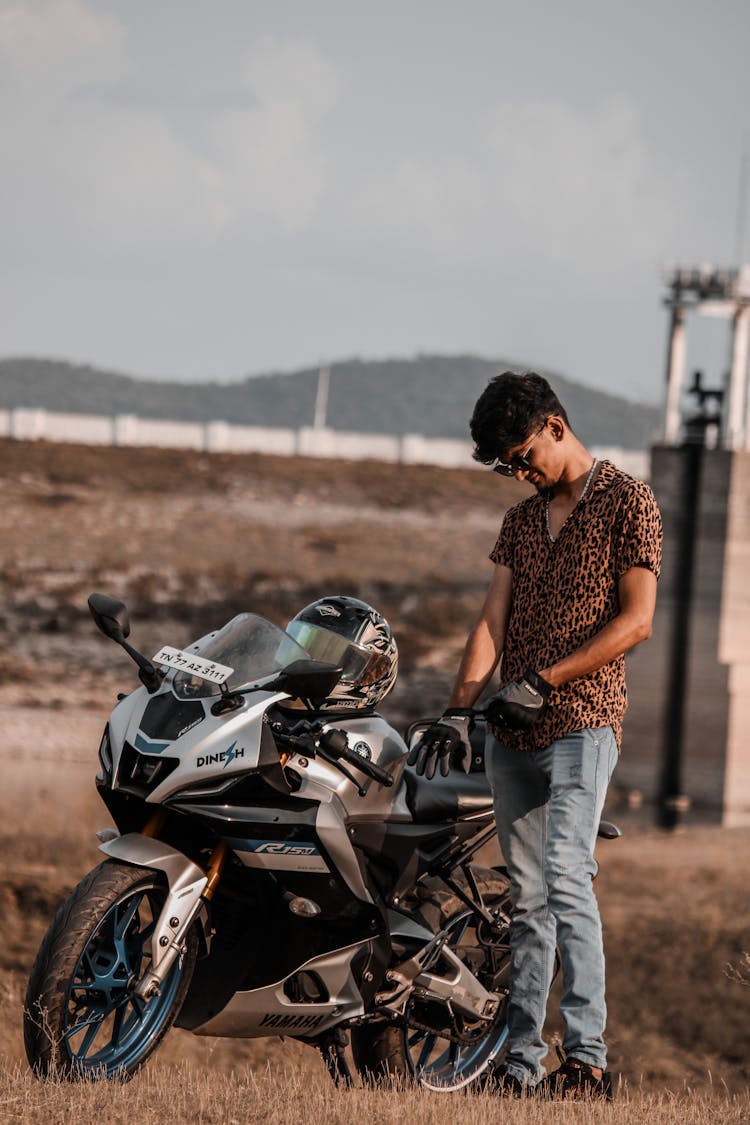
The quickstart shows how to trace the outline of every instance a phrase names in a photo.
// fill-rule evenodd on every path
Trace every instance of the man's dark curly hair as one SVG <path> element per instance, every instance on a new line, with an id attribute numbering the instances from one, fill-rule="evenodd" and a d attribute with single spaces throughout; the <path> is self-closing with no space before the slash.
<path id="1" fill-rule="evenodd" d="M 508 451 L 521 443 L 553 415 L 560 416 L 569 427 L 566 411 L 544 377 L 534 372 L 518 373 L 507 371 L 492 378 L 476 403 L 470 424 L 470 432 L 475 444 L 474 459 L 487 465 L 499 460 L 506 460 Z"/>

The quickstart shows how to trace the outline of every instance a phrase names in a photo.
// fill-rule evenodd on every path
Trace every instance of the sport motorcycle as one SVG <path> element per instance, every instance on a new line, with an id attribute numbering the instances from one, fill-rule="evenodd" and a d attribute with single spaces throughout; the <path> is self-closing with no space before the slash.
<path id="1" fill-rule="evenodd" d="M 353 1083 L 345 1049 L 350 1044 L 354 1067 L 366 1081 L 395 1078 L 445 1092 L 486 1081 L 505 1050 L 510 918 L 509 882 L 505 869 L 473 863 L 476 853 L 494 837 L 492 798 L 482 766 L 484 727 L 480 716 L 448 776 L 428 780 L 406 766 L 407 752 L 427 723 L 413 724 L 404 739 L 373 706 L 395 680 L 395 663 L 379 641 L 350 643 L 330 629 L 320 606 L 345 618 L 353 599 L 322 599 L 305 620 L 283 630 L 258 614 L 244 613 L 182 650 L 165 644 L 151 661 L 130 645 L 127 607 L 109 596 L 93 593 L 88 603 L 97 626 L 135 660 L 141 685 L 117 698 L 101 739 L 96 787 L 116 827 L 98 833 L 105 859 L 79 883 L 57 912 L 37 954 L 25 998 L 24 1033 L 28 1060 L 37 1075 L 92 1079 L 129 1078 L 144 1064 L 174 1024 L 200 1036 L 249 1038 L 287 1035 L 319 1049 L 335 1082 Z"/>

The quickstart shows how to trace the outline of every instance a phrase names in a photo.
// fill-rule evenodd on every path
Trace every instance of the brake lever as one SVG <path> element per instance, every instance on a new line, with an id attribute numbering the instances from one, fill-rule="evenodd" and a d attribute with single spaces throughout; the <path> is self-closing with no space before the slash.
<path id="1" fill-rule="evenodd" d="M 367 789 L 358 782 L 348 768 L 337 759 L 325 751 L 325 749 L 319 746 L 317 754 L 334 767 L 355 786 L 357 792 L 360 797 L 366 797 Z"/>

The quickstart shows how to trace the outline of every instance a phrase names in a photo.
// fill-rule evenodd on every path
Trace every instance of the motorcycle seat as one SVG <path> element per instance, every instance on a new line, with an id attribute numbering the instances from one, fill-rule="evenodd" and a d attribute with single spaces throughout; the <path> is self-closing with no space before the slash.
<path id="1" fill-rule="evenodd" d="M 438 774 L 431 780 L 416 774 L 412 768 L 408 767 L 404 770 L 407 805 L 416 823 L 429 823 L 457 819 L 464 816 L 492 810 L 492 796 L 488 780 L 484 771 L 467 774 L 462 770 L 451 769 L 447 777 Z"/>

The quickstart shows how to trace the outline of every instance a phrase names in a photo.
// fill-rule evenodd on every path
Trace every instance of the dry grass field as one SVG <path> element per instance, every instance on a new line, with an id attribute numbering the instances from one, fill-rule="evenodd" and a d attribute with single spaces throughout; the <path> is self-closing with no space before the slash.
<path id="1" fill-rule="evenodd" d="M 0 1104 L 5 1120 L 41 1124 L 91 1120 L 112 1125 L 160 1125 L 185 1121 L 201 1125 L 244 1125 L 251 1122 L 272 1125 L 351 1125 L 352 1120 L 374 1125 L 454 1125 L 458 1119 L 464 1125 L 596 1125 L 743 1125 L 750 1121 L 750 1100 L 747 1095 L 731 1096 L 722 1091 L 699 1093 L 688 1091 L 675 1095 L 620 1088 L 613 1103 L 604 1105 L 592 1103 L 546 1104 L 529 1099 L 500 1101 L 490 1094 L 448 1097 L 412 1090 L 374 1090 L 360 1088 L 339 1092 L 322 1076 L 282 1064 L 275 1067 L 243 1067 L 228 1077 L 195 1066 L 153 1067 L 129 1084 L 103 1087 L 90 1084 L 73 1087 L 49 1083 L 37 1087 L 17 1068 L 0 1075 Z"/>
<path id="2" fill-rule="evenodd" d="M 746 868 L 750 831 L 692 827 L 666 836 L 652 828 L 601 846 L 598 885 L 608 955 L 611 1065 L 621 1082 L 613 1106 L 506 1103 L 488 1096 L 443 1097 L 411 1091 L 334 1090 L 315 1052 L 291 1040 L 213 1041 L 173 1031 L 150 1065 L 129 1086 L 59 1085 L 34 1081 L 25 1067 L 21 1036 L 21 1000 L 35 951 L 57 904 L 98 858 L 92 831 L 108 822 L 92 788 L 99 733 L 117 690 L 132 681 L 129 661 L 95 632 L 84 605 L 92 588 L 122 596 L 131 606 L 134 643 L 150 652 L 163 642 L 181 645 L 245 608 L 283 622 L 313 597 L 332 590 L 365 596 L 390 616 L 401 645 L 401 683 L 383 711 L 398 724 L 441 707 L 469 621 L 479 604 L 490 568 L 485 559 L 504 506 L 516 495 L 489 474 L 408 467 L 0 442 L 0 494 L 4 527 L 0 543 L 0 723 L 0 780 L 5 798 L 0 835 L 5 861 L 0 891 L 0 1119 L 12 1121 L 232 1122 L 436 1122 L 553 1122 L 750 1122 L 750 990 L 727 975 L 750 945 L 750 901 Z M 550 1039 L 560 1032 L 551 1012 Z"/>

